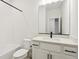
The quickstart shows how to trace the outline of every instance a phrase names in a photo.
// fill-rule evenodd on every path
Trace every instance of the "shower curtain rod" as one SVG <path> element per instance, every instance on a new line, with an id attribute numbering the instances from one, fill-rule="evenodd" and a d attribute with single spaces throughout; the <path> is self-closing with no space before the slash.
<path id="1" fill-rule="evenodd" d="M 8 5 L 21 12 L 23 12 L 23 11 L 14 6 L 3 0 L 0 0 L 3 2 Z"/>

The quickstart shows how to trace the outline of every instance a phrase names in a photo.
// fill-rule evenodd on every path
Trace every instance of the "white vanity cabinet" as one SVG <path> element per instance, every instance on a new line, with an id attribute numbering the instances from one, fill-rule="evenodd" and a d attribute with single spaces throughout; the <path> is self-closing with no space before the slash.
<path id="1" fill-rule="evenodd" d="M 49 59 L 49 51 L 44 50 L 33 47 L 32 52 L 32 58 L 35 59 Z"/>
<path id="2" fill-rule="evenodd" d="M 33 41 L 32 48 L 32 55 L 33 59 L 77 59 L 77 47 L 67 45 L 61 44 L 48 43 L 44 42 L 37 41 Z"/>
<path id="3" fill-rule="evenodd" d="M 40 59 L 40 55 L 41 55 L 39 46 L 39 42 L 33 42 L 32 47 L 32 58 L 35 59 Z"/>
<path id="4" fill-rule="evenodd" d="M 64 50 L 63 48 L 64 52 L 63 57 L 65 59 L 78 59 L 78 55 L 77 57 L 78 53 L 77 47 L 71 46 L 64 46 Z"/>
<path id="5" fill-rule="evenodd" d="M 63 59 L 61 56 L 61 54 L 52 52 L 50 52 L 50 59 Z"/>
<path id="6" fill-rule="evenodd" d="M 63 55 L 63 58 L 61 59 L 78 59 L 76 57 L 68 55 Z"/>

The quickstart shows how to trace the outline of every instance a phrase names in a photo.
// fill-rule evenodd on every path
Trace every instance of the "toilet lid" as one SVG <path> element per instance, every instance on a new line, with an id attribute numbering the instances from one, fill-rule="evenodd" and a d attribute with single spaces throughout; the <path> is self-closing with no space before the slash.
<path id="1" fill-rule="evenodd" d="M 13 56 L 15 57 L 19 57 L 24 55 L 27 54 L 28 50 L 23 49 L 19 49 L 21 50 L 16 51 Z"/>

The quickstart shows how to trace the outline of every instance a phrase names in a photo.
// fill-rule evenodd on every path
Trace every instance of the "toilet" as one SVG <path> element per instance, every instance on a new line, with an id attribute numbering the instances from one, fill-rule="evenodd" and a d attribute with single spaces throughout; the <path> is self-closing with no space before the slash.
<path id="1" fill-rule="evenodd" d="M 24 39 L 21 49 L 20 49 L 16 51 L 15 52 L 13 55 L 13 59 L 24 59 L 26 57 L 27 57 L 28 53 L 31 48 L 30 45 L 31 47 L 31 40 L 29 39 Z M 27 59 L 27 58 L 26 58 L 26 59 Z"/>

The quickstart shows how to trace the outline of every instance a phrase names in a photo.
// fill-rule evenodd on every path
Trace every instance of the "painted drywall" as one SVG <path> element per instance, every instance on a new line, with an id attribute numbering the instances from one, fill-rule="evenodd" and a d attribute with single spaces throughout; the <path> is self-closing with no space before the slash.
<path id="1" fill-rule="evenodd" d="M 7 43 L 9 42 L 6 42 L 10 40 L 8 39 L 13 39 L 13 30 L 12 32 L 13 25 L 12 27 L 13 20 L 11 19 L 12 13 L 11 15 L 10 7 L 5 4 L 4 3 L 0 1 L 0 44 Z"/>
<path id="2" fill-rule="evenodd" d="M 22 12 L 20 12 L 16 10 L 13 8 L 12 8 L 9 6 L 5 4 L 0 1 L 0 44 L 3 43 L 1 44 L 6 43 L 15 43 L 13 44 L 21 43 L 24 38 L 31 38 L 36 35 L 37 35 L 38 31 L 38 16 L 37 18 L 38 14 L 38 0 L 10 0 L 12 1 L 7 1 L 12 4 L 18 8 L 24 11 Z"/>
<path id="3" fill-rule="evenodd" d="M 70 0 L 70 31 L 71 37 L 72 37 L 76 39 L 78 39 L 78 0 Z"/>
<path id="4" fill-rule="evenodd" d="M 13 5 L 15 5 L 17 7 L 23 10 L 22 16 L 23 15 L 24 18 L 24 22 L 23 19 L 22 20 L 25 24 L 22 23 L 20 26 L 18 21 L 19 21 L 19 18 L 18 21 L 16 21 L 17 22 L 16 24 L 18 23 L 18 25 L 17 26 L 15 25 L 15 41 L 17 39 L 31 38 L 35 36 L 38 34 L 38 3 L 40 3 L 38 2 L 39 0 L 16 0 L 14 1 Z M 24 27 L 23 28 L 24 30 L 22 30 L 22 31 L 24 31 L 24 32 L 21 32 L 21 30 L 20 31 L 18 27 L 22 28 L 22 27 L 20 27 L 23 24 Z M 20 34 L 20 32 L 23 34 Z M 21 35 L 21 38 L 20 38 Z"/>

